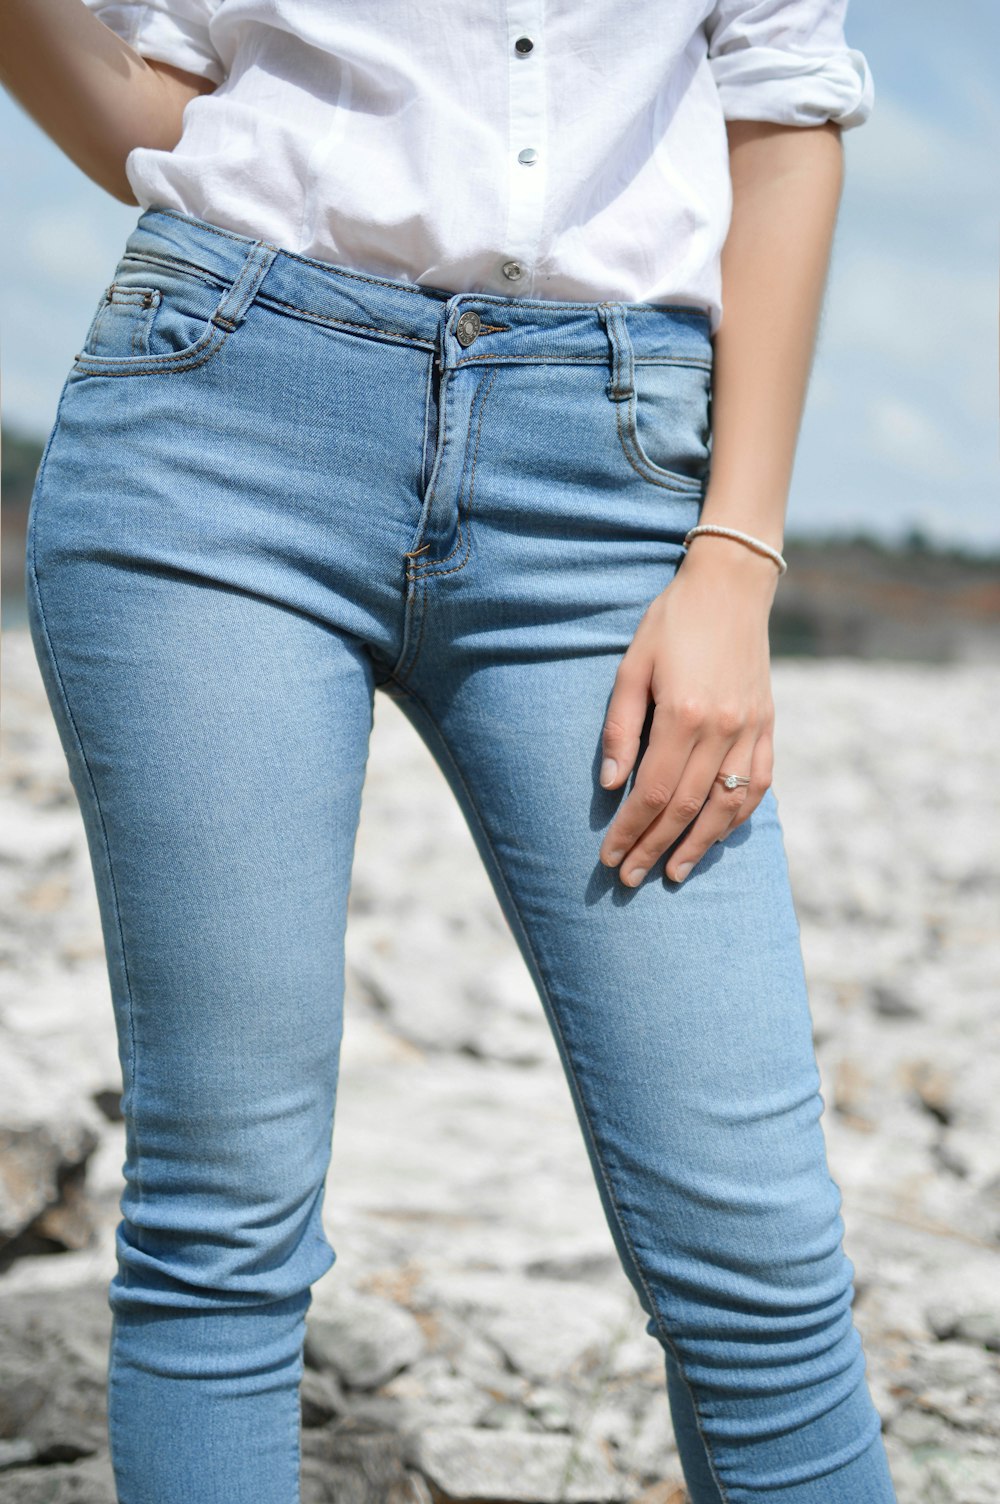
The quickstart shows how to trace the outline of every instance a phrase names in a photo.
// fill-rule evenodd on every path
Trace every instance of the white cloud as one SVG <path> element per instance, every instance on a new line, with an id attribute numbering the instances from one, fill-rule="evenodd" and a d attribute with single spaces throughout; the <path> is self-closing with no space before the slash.
<path id="1" fill-rule="evenodd" d="M 927 481 L 953 482 L 970 469 L 969 461 L 956 437 L 945 430 L 931 415 L 897 396 L 880 396 L 868 405 L 868 437 L 874 453 L 899 468 L 911 472 Z"/>
<path id="2" fill-rule="evenodd" d="M 871 196 L 884 206 L 904 199 L 927 214 L 939 211 L 945 202 L 963 200 L 972 203 L 981 195 L 986 203 L 990 200 L 995 173 L 995 151 L 988 133 L 958 132 L 944 123 L 938 114 L 917 111 L 890 94 L 880 93 L 875 109 L 862 128 L 846 137 L 845 194 Z"/>
<path id="3" fill-rule="evenodd" d="M 96 226 L 93 213 L 82 204 L 76 207 L 51 204 L 34 210 L 25 224 L 21 242 L 26 263 L 31 267 L 32 280 L 54 281 L 66 290 L 96 293 L 98 283 L 109 270 L 109 239 L 106 225 Z"/>
<path id="4" fill-rule="evenodd" d="M 823 330 L 825 349 L 875 352 L 911 367 L 916 363 L 930 374 L 966 366 L 984 372 L 996 363 L 998 286 L 996 268 L 956 266 L 945 245 L 925 242 L 917 244 L 901 242 L 896 253 L 859 241 L 844 244 L 842 256 L 835 255 L 831 278 L 830 299 Z"/>

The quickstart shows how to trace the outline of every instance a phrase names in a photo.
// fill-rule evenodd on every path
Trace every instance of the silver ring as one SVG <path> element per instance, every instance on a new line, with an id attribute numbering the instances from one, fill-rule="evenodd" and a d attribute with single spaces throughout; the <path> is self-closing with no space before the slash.
<path id="1" fill-rule="evenodd" d="M 726 789 L 732 790 L 738 787 L 745 787 L 750 785 L 751 781 L 750 776 L 744 776 L 733 773 L 727 773 L 719 772 L 716 776 Z"/>

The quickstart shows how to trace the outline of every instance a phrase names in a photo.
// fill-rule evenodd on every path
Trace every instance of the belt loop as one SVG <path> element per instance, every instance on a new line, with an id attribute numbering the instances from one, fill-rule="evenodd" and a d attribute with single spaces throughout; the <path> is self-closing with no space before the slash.
<path id="1" fill-rule="evenodd" d="M 614 401 L 622 401 L 631 399 L 634 389 L 634 362 L 632 345 L 626 324 L 624 307 L 621 303 L 607 302 L 598 305 L 598 311 L 609 340 L 609 359 L 611 374 L 606 386 L 607 396 Z"/>
<path id="2" fill-rule="evenodd" d="M 278 247 L 262 241 L 255 241 L 248 251 L 238 274 L 221 299 L 212 316 L 212 322 L 229 332 L 239 326 L 252 303 L 263 279 L 278 252 Z"/>

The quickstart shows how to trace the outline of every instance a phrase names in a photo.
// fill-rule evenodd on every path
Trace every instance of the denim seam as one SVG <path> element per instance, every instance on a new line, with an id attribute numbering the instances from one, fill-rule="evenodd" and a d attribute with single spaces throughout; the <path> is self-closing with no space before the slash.
<path id="1" fill-rule="evenodd" d="M 220 315 L 221 322 L 215 322 L 219 305 L 234 300 L 239 303 L 237 295 L 247 278 L 257 274 L 259 267 L 259 258 L 251 252 L 261 243 L 253 242 L 252 250 L 248 251 L 235 281 L 224 285 L 222 298 L 208 320 L 208 327 L 195 343 L 186 350 L 169 355 L 157 356 L 146 355 L 139 357 L 141 364 L 115 357 L 108 357 L 108 363 L 82 352 L 74 358 L 78 369 L 93 374 L 104 374 L 114 376 L 163 373 L 174 374 L 196 368 L 218 354 L 226 340 L 242 320 L 235 321 L 227 315 Z"/>
<path id="2" fill-rule="evenodd" d="M 426 590 L 421 592 L 418 607 L 418 593 L 415 587 L 420 575 L 410 568 L 405 575 L 409 588 L 404 615 L 403 640 L 397 661 L 390 672 L 401 677 L 407 673 L 414 662 L 422 639 L 426 607 Z M 414 536 L 411 540 L 411 552 L 420 545 L 429 519 L 431 507 L 440 479 L 449 440 L 448 431 L 448 409 L 445 373 L 443 371 L 438 400 L 438 414 L 439 430 L 428 490 L 421 507 L 420 519 Z M 410 646 L 407 642 L 407 632 L 413 632 L 413 618 L 419 609 L 420 614 L 417 629 L 416 645 Z M 427 438 L 425 425 L 424 443 Z"/>
<path id="3" fill-rule="evenodd" d="M 227 283 L 224 292 L 224 301 L 234 300 L 238 305 L 239 300 L 236 296 L 248 276 L 257 275 L 259 268 L 259 258 L 251 252 L 257 247 L 255 242 L 253 248 L 248 251 L 234 283 Z M 215 312 L 213 312 L 212 319 L 214 320 Z"/>
<path id="4" fill-rule="evenodd" d="M 295 261 L 318 267 L 327 272 L 334 271 L 337 275 L 423 297 L 430 296 L 430 289 L 422 283 L 411 287 L 397 279 L 382 279 L 363 274 L 327 260 L 305 256 L 286 247 L 275 246 L 279 256 L 284 255 Z M 560 308 L 580 311 L 582 307 L 592 306 L 587 300 L 560 302 L 546 299 L 518 300 L 505 295 L 471 291 L 460 296 L 503 305 L 528 302 L 543 304 L 545 308 Z M 251 237 L 228 231 L 192 216 L 167 208 L 154 208 L 150 206 L 149 212 L 176 218 L 186 223 L 196 218 L 199 230 L 212 233 L 241 243 L 251 242 Z M 648 302 L 636 302 L 628 306 L 658 311 L 667 310 L 710 322 L 710 310 L 691 304 L 663 304 Z"/>
<path id="5" fill-rule="evenodd" d="M 591 300 L 561 301 L 546 299 L 520 299 L 501 294 L 476 291 L 460 294 L 470 300 L 478 300 L 503 306 L 520 305 L 574 310 L 578 312 L 591 309 L 595 306 Z M 662 304 L 647 302 L 636 302 L 625 305 L 632 308 L 675 312 L 707 321 L 709 317 L 708 311 L 690 304 Z M 609 306 L 606 302 L 600 306 Z"/>
<path id="6" fill-rule="evenodd" d="M 622 402 L 615 403 L 617 425 L 620 445 L 627 461 L 641 478 L 651 483 L 679 494 L 697 497 L 702 494 L 703 488 L 701 482 L 685 485 L 681 479 L 675 482 L 662 477 L 670 474 L 666 471 L 654 471 L 650 462 L 643 456 L 637 441 L 632 439 L 632 430 L 635 426 L 635 388 L 633 387 L 628 406 L 630 418 L 629 431 L 624 428 L 622 418 Z"/>
<path id="7" fill-rule="evenodd" d="M 178 374 L 202 365 L 219 353 L 231 333 L 210 321 L 211 328 L 188 351 L 160 357 L 140 357 L 140 364 L 110 356 L 107 365 L 93 363 L 95 357 L 89 357 L 83 352 L 74 357 L 76 371 L 91 374 L 128 377 L 143 374 Z M 193 359 L 195 353 L 199 358 Z"/>
<path id="8" fill-rule="evenodd" d="M 427 610 L 427 589 L 421 590 L 419 609 L 417 600 L 417 581 L 422 577 L 409 568 L 405 573 L 409 590 L 403 622 L 403 642 L 397 661 L 389 672 L 400 675 L 400 681 L 417 660 L 417 654 L 424 637 L 424 620 Z M 441 388 L 438 394 L 438 442 L 429 477 L 429 486 L 420 511 L 420 522 L 411 541 L 413 550 L 420 546 L 430 518 L 430 508 L 437 492 L 448 446 L 448 419 L 447 380 L 443 370 Z M 412 620 L 420 609 L 420 620 L 417 624 L 417 641 L 411 648 L 405 636 L 413 630 Z M 424 425 L 424 444 L 427 444 L 427 429 Z"/>
<path id="9" fill-rule="evenodd" d="M 564 1057 L 575 1083 L 577 1096 L 583 1109 L 583 1117 L 597 1164 L 624 1243 L 630 1254 L 638 1277 L 654 1314 L 654 1321 L 663 1341 L 672 1353 L 679 1373 L 688 1389 L 696 1422 L 705 1450 L 710 1472 L 719 1490 L 722 1504 L 731 1504 L 730 1494 L 718 1475 L 712 1452 L 705 1434 L 694 1388 L 687 1376 L 684 1362 L 660 1315 L 637 1256 L 600 1150 L 573 1060 L 567 1044 L 549 986 L 514 895 L 502 867 L 472 791 L 440 728 L 424 699 L 409 685 L 396 680 L 400 687 L 418 706 L 435 732 L 439 745 L 462 786 L 479 830 L 492 859 L 493 865 L 548 1003 L 549 1012 L 562 1044 Z"/>
<path id="10" fill-rule="evenodd" d="M 428 362 L 428 369 L 425 387 L 423 438 L 420 473 L 422 490 L 425 483 L 424 479 L 426 471 L 428 444 L 428 433 L 431 395 L 433 385 L 434 369 L 434 359 Z"/>
<path id="11" fill-rule="evenodd" d="M 407 573 L 407 577 L 410 587 L 410 593 L 407 602 L 407 614 L 409 621 L 404 622 L 404 647 L 396 664 L 388 671 L 390 679 L 397 679 L 402 684 L 404 675 L 409 673 L 415 661 L 423 638 L 424 624 L 427 608 L 427 589 L 421 582 L 421 577 Z M 411 636 L 416 630 L 416 641 L 408 645 L 405 640 L 408 626 Z"/>
<path id="12" fill-rule="evenodd" d="M 427 588 L 425 584 L 421 596 L 420 624 L 417 631 L 417 641 L 408 656 L 405 667 L 401 666 L 392 670 L 391 678 L 400 677 L 401 684 L 403 672 L 412 672 L 424 643 L 424 631 L 427 625 Z M 411 584 L 438 575 L 453 575 L 469 563 L 469 555 L 472 551 L 472 528 L 469 524 L 469 541 L 463 560 L 451 569 L 428 570 L 412 569 L 406 576 Z M 472 504 L 472 489 L 475 485 L 475 464 L 480 446 L 480 439 L 478 433 L 483 422 L 483 409 L 480 405 L 480 423 L 477 427 L 477 436 L 475 440 L 475 453 L 472 457 L 472 476 L 469 482 L 469 508 Z M 459 508 L 459 541 L 462 540 L 462 504 Z M 454 554 L 460 542 L 440 562 L 447 562 Z M 490 388 L 494 384 L 490 380 Z M 441 475 L 441 467 L 437 473 Z"/>
<path id="13" fill-rule="evenodd" d="M 30 577 L 38 607 L 47 650 L 61 698 L 81 759 L 99 820 L 108 872 L 124 977 L 129 1026 L 129 1069 L 133 1097 L 136 1089 L 136 1046 L 133 996 L 118 895 L 106 823 L 92 770 L 72 711 L 46 619 L 37 567 L 35 546 L 37 533 L 37 516 L 32 531 L 30 562 Z M 136 1153 L 136 1183 L 139 1207 L 142 1202 L 141 1159 L 135 1117 L 133 1112 L 133 1141 Z M 39 499 L 48 455 L 47 448 L 37 481 L 37 495 Z M 54 437 L 58 420 L 58 411 L 56 421 L 50 437 Z"/>
<path id="14" fill-rule="evenodd" d="M 187 258 L 171 255 L 165 252 L 134 249 L 125 251 L 120 259 L 119 267 L 128 262 L 157 267 L 170 271 L 177 271 L 223 290 L 229 285 L 221 274 Z"/>
<path id="15" fill-rule="evenodd" d="M 602 366 L 607 364 L 607 356 L 603 354 L 592 356 L 499 355 L 492 352 L 482 356 L 473 356 L 463 357 L 453 362 L 453 368 L 465 365 L 495 363 L 499 364 L 526 363 L 543 364 L 547 363 L 564 364 L 582 363 Z M 687 358 L 667 357 L 643 357 L 636 363 L 674 365 L 683 367 L 694 366 L 710 371 L 712 367 L 711 362 L 694 357 Z"/>
<path id="16" fill-rule="evenodd" d="M 444 466 L 444 456 L 448 443 L 447 420 L 447 391 L 443 382 L 439 394 L 439 408 L 442 438 L 441 449 L 434 475 L 434 483 L 422 509 L 422 524 L 417 538 L 422 538 L 430 517 L 431 507 Z M 457 519 L 458 540 L 456 544 L 442 560 L 435 561 L 436 564 L 447 562 L 461 545 L 463 504 L 460 498 Z M 407 579 L 412 582 L 433 571 L 421 568 L 412 562 L 407 571 Z M 471 407 L 474 408 L 484 381 L 483 377 L 476 388 Z M 415 557 L 415 549 L 407 557 Z M 466 444 L 467 449 L 469 436 L 467 433 Z M 421 623 L 421 638 L 424 629 Z M 478 428 L 476 446 L 478 450 Z M 472 473 L 474 478 L 475 460 Z M 411 661 L 416 655 L 415 648 Z M 418 638 L 417 648 L 421 645 Z"/>
<path id="17" fill-rule="evenodd" d="M 272 294 L 261 295 L 258 300 L 261 304 L 302 314 L 325 327 L 365 330 L 389 339 L 412 344 L 431 351 L 435 346 L 432 341 L 423 339 L 418 335 L 396 330 L 380 325 L 373 325 L 326 315 L 291 303 Z"/>
<path id="18" fill-rule="evenodd" d="M 427 296 L 427 289 L 421 285 L 407 286 L 395 280 L 377 278 L 357 272 L 333 262 L 309 257 L 280 246 L 272 246 L 281 255 L 285 255 L 294 260 L 318 267 L 328 272 L 334 271 L 339 275 L 375 285 L 385 286 L 415 295 Z M 197 220 L 198 231 L 209 232 L 242 243 L 251 243 L 252 237 L 224 230 L 203 220 Z M 153 212 L 177 218 L 184 223 L 196 218 L 168 208 L 156 208 Z"/>
<path id="19" fill-rule="evenodd" d="M 480 400 L 470 478 L 465 501 L 460 501 L 457 518 L 457 540 L 451 551 L 440 560 L 435 560 L 426 567 L 414 566 L 414 572 L 424 577 L 449 574 L 465 567 L 471 554 L 471 512 L 484 412 L 488 396 L 498 373 L 496 368 Z M 463 516 L 468 525 L 465 537 L 465 552 L 460 563 L 449 569 L 442 569 L 437 567 L 448 562 L 462 547 L 463 539 L 462 528 Z M 474 400 L 478 397 L 483 385 L 484 377 L 479 381 Z"/>

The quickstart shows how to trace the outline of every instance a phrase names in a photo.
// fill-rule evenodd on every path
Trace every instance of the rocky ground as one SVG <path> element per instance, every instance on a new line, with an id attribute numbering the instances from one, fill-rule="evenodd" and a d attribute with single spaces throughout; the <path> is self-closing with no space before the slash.
<path id="1" fill-rule="evenodd" d="M 303 1391 L 303 1504 L 440 1504 L 450 1500 L 678 1504 L 686 1499 L 669 1420 L 660 1350 L 617 1262 L 552 1038 L 464 826 L 439 773 L 396 707 L 380 698 L 352 893 L 347 1014 L 326 1217 L 338 1264 L 314 1289 Z M 839 660 L 775 664 L 778 735 L 775 773 L 809 973 L 831 1169 L 843 1192 L 848 1251 L 856 1266 L 856 1309 L 901 1504 L 995 1504 L 1000 1494 L 1000 1125 L 997 1032 L 1000 746 L 1000 671 L 991 667 L 863 664 Z M 125 1141 L 117 1116 L 120 1076 L 93 886 L 80 821 L 26 631 L 4 634 L 0 864 L 3 976 L 0 1005 L 0 1499 L 5 1504 L 114 1504 L 103 1409 L 110 1274 Z"/>

